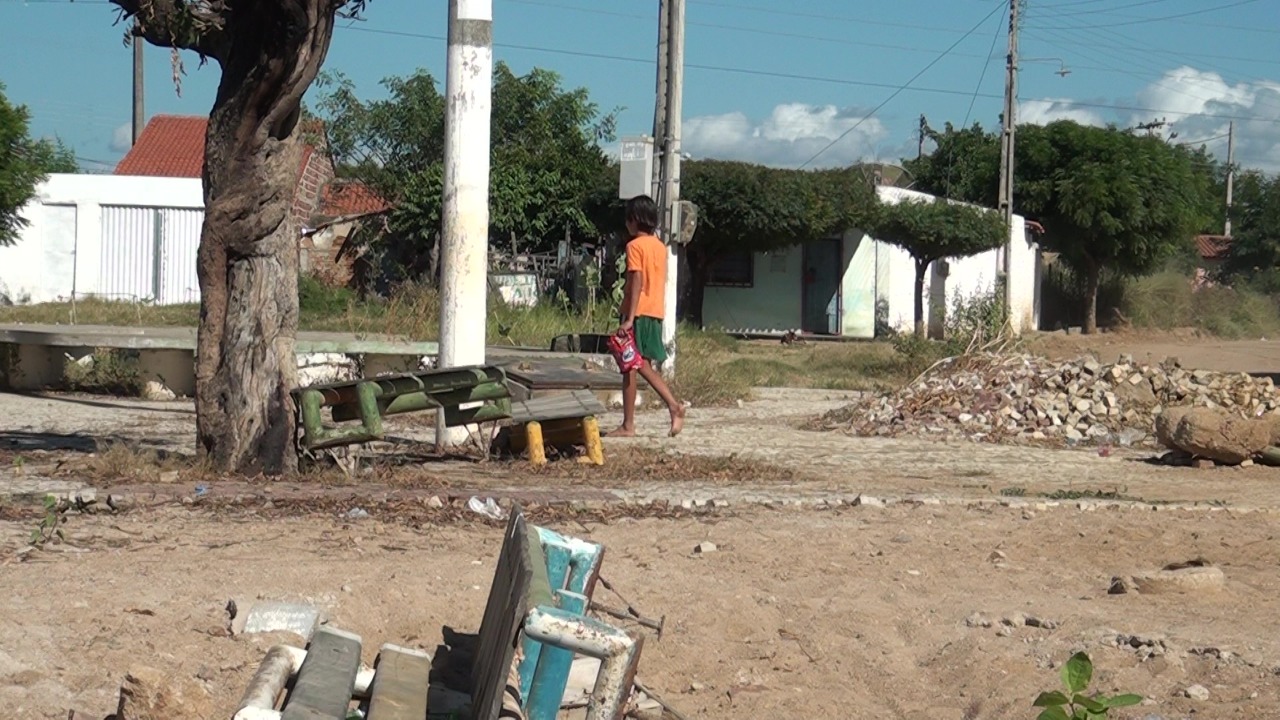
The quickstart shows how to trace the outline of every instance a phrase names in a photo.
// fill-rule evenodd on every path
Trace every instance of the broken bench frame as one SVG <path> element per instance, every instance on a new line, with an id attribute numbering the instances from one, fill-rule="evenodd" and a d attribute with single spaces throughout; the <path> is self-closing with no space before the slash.
<path id="1" fill-rule="evenodd" d="M 472 366 L 418 372 L 315 385 L 294 390 L 293 395 L 299 411 L 303 433 L 300 442 L 302 449 L 310 451 L 383 439 L 382 417 L 407 412 L 443 409 L 446 425 L 452 427 L 508 419 L 511 413 L 511 395 L 504 370 L 494 366 Z M 325 426 L 321 409 L 330 407 L 332 419 L 336 424 L 358 419 L 359 425 L 343 427 Z"/>
<path id="2" fill-rule="evenodd" d="M 591 390 L 576 390 L 512 403 L 511 411 L 512 430 L 510 436 L 511 451 L 518 453 L 527 450 L 531 464 L 542 465 L 547 463 L 545 447 L 580 443 L 586 447 L 585 461 L 597 465 L 604 465 L 604 455 L 597 417 L 607 410 Z"/>
<path id="3" fill-rule="evenodd" d="M 586 616 L 603 556 L 604 547 L 528 524 L 518 506 L 512 508 L 477 642 L 472 664 L 472 720 L 498 720 L 505 705 L 517 704 L 527 720 L 556 720 L 575 653 L 599 659 L 601 664 L 587 709 L 587 720 L 621 720 L 628 705 L 644 638 Z M 318 629 L 306 650 L 282 645 L 270 649 L 245 692 L 233 720 L 345 720 L 353 698 L 367 706 L 367 720 L 421 720 L 427 716 L 431 659 L 425 652 L 384 644 L 372 669 L 360 666 L 362 643 L 358 636 L 326 626 Z M 511 687 L 517 644 L 524 652 L 517 671 L 519 687 Z M 294 680 L 280 710 L 275 709 L 290 680 Z"/>

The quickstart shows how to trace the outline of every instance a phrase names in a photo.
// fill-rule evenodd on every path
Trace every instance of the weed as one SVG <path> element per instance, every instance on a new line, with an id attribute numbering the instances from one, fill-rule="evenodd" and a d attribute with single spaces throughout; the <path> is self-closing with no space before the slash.
<path id="1" fill-rule="evenodd" d="M 1079 651 L 1062 667 L 1061 678 L 1066 692 L 1056 691 L 1041 693 L 1035 701 L 1033 707 L 1043 708 L 1037 720 L 1095 720 L 1107 718 L 1110 709 L 1133 706 L 1142 702 L 1143 697 L 1133 694 L 1123 694 L 1109 697 L 1096 692 L 1090 696 L 1083 695 L 1093 677 L 1093 666 L 1088 654 Z"/>
<path id="2" fill-rule="evenodd" d="M 43 500 L 44 514 L 39 524 L 31 533 L 30 544 L 35 547 L 40 548 L 51 542 L 65 540 L 65 535 L 61 526 L 67 521 L 66 508 L 55 495 L 47 494 Z"/>
<path id="3" fill-rule="evenodd" d="M 121 350 L 99 349 L 88 356 L 79 360 L 72 360 L 68 357 L 64 372 L 67 385 L 71 390 L 92 393 L 100 393 L 124 396 L 135 396 L 140 394 L 143 386 L 143 378 L 136 359 Z"/>
<path id="4" fill-rule="evenodd" d="M 1027 492 L 1025 487 L 1008 487 L 1000 490 L 1000 495 L 1006 497 L 1024 497 Z"/>

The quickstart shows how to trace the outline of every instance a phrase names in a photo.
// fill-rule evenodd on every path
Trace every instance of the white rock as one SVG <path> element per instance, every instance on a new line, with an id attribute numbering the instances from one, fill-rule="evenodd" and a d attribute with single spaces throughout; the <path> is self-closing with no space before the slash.
<path id="1" fill-rule="evenodd" d="M 1202 685 L 1196 684 L 1188 687 L 1183 691 L 1184 696 L 1193 700 L 1200 701 L 1207 701 L 1210 697 L 1210 691 Z"/>

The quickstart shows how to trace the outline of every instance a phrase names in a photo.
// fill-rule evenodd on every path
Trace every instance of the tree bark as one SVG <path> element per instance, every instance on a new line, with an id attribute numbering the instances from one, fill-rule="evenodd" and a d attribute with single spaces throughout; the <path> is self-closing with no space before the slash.
<path id="1" fill-rule="evenodd" d="M 1100 283 L 1100 266 L 1096 263 L 1090 262 L 1087 267 L 1086 309 L 1083 331 L 1084 334 L 1094 334 L 1097 330 L 1097 305 Z"/>
<path id="2" fill-rule="evenodd" d="M 925 275 L 929 266 L 929 261 L 916 259 L 915 264 L 914 297 L 914 331 L 917 338 L 925 339 L 927 335 L 927 327 L 924 317 L 924 287 Z"/>
<path id="3" fill-rule="evenodd" d="M 295 342 L 298 322 L 298 239 L 289 217 L 299 176 L 301 99 L 322 66 L 333 30 L 334 6 L 331 0 L 296 0 L 288 2 L 239 3 L 226 19 L 227 47 L 217 56 L 223 71 L 208 127 L 204 173 L 205 217 L 197 260 L 202 302 L 196 356 L 197 441 L 216 467 L 225 471 L 274 475 L 296 471 L 295 406 L 290 393 L 296 384 Z"/>

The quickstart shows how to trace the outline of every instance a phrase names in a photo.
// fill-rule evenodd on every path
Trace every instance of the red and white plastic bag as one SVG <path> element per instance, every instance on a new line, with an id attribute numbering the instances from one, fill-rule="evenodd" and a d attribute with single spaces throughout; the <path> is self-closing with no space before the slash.
<path id="1" fill-rule="evenodd" d="M 624 374 L 640 368 L 643 363 L 643 359 L 635 342 L 635 338 L 633 330 L 628 330 L 623 333 L 615 334 L 609 337 L 607 345 L 617 364 L 620 373 Z"/>

